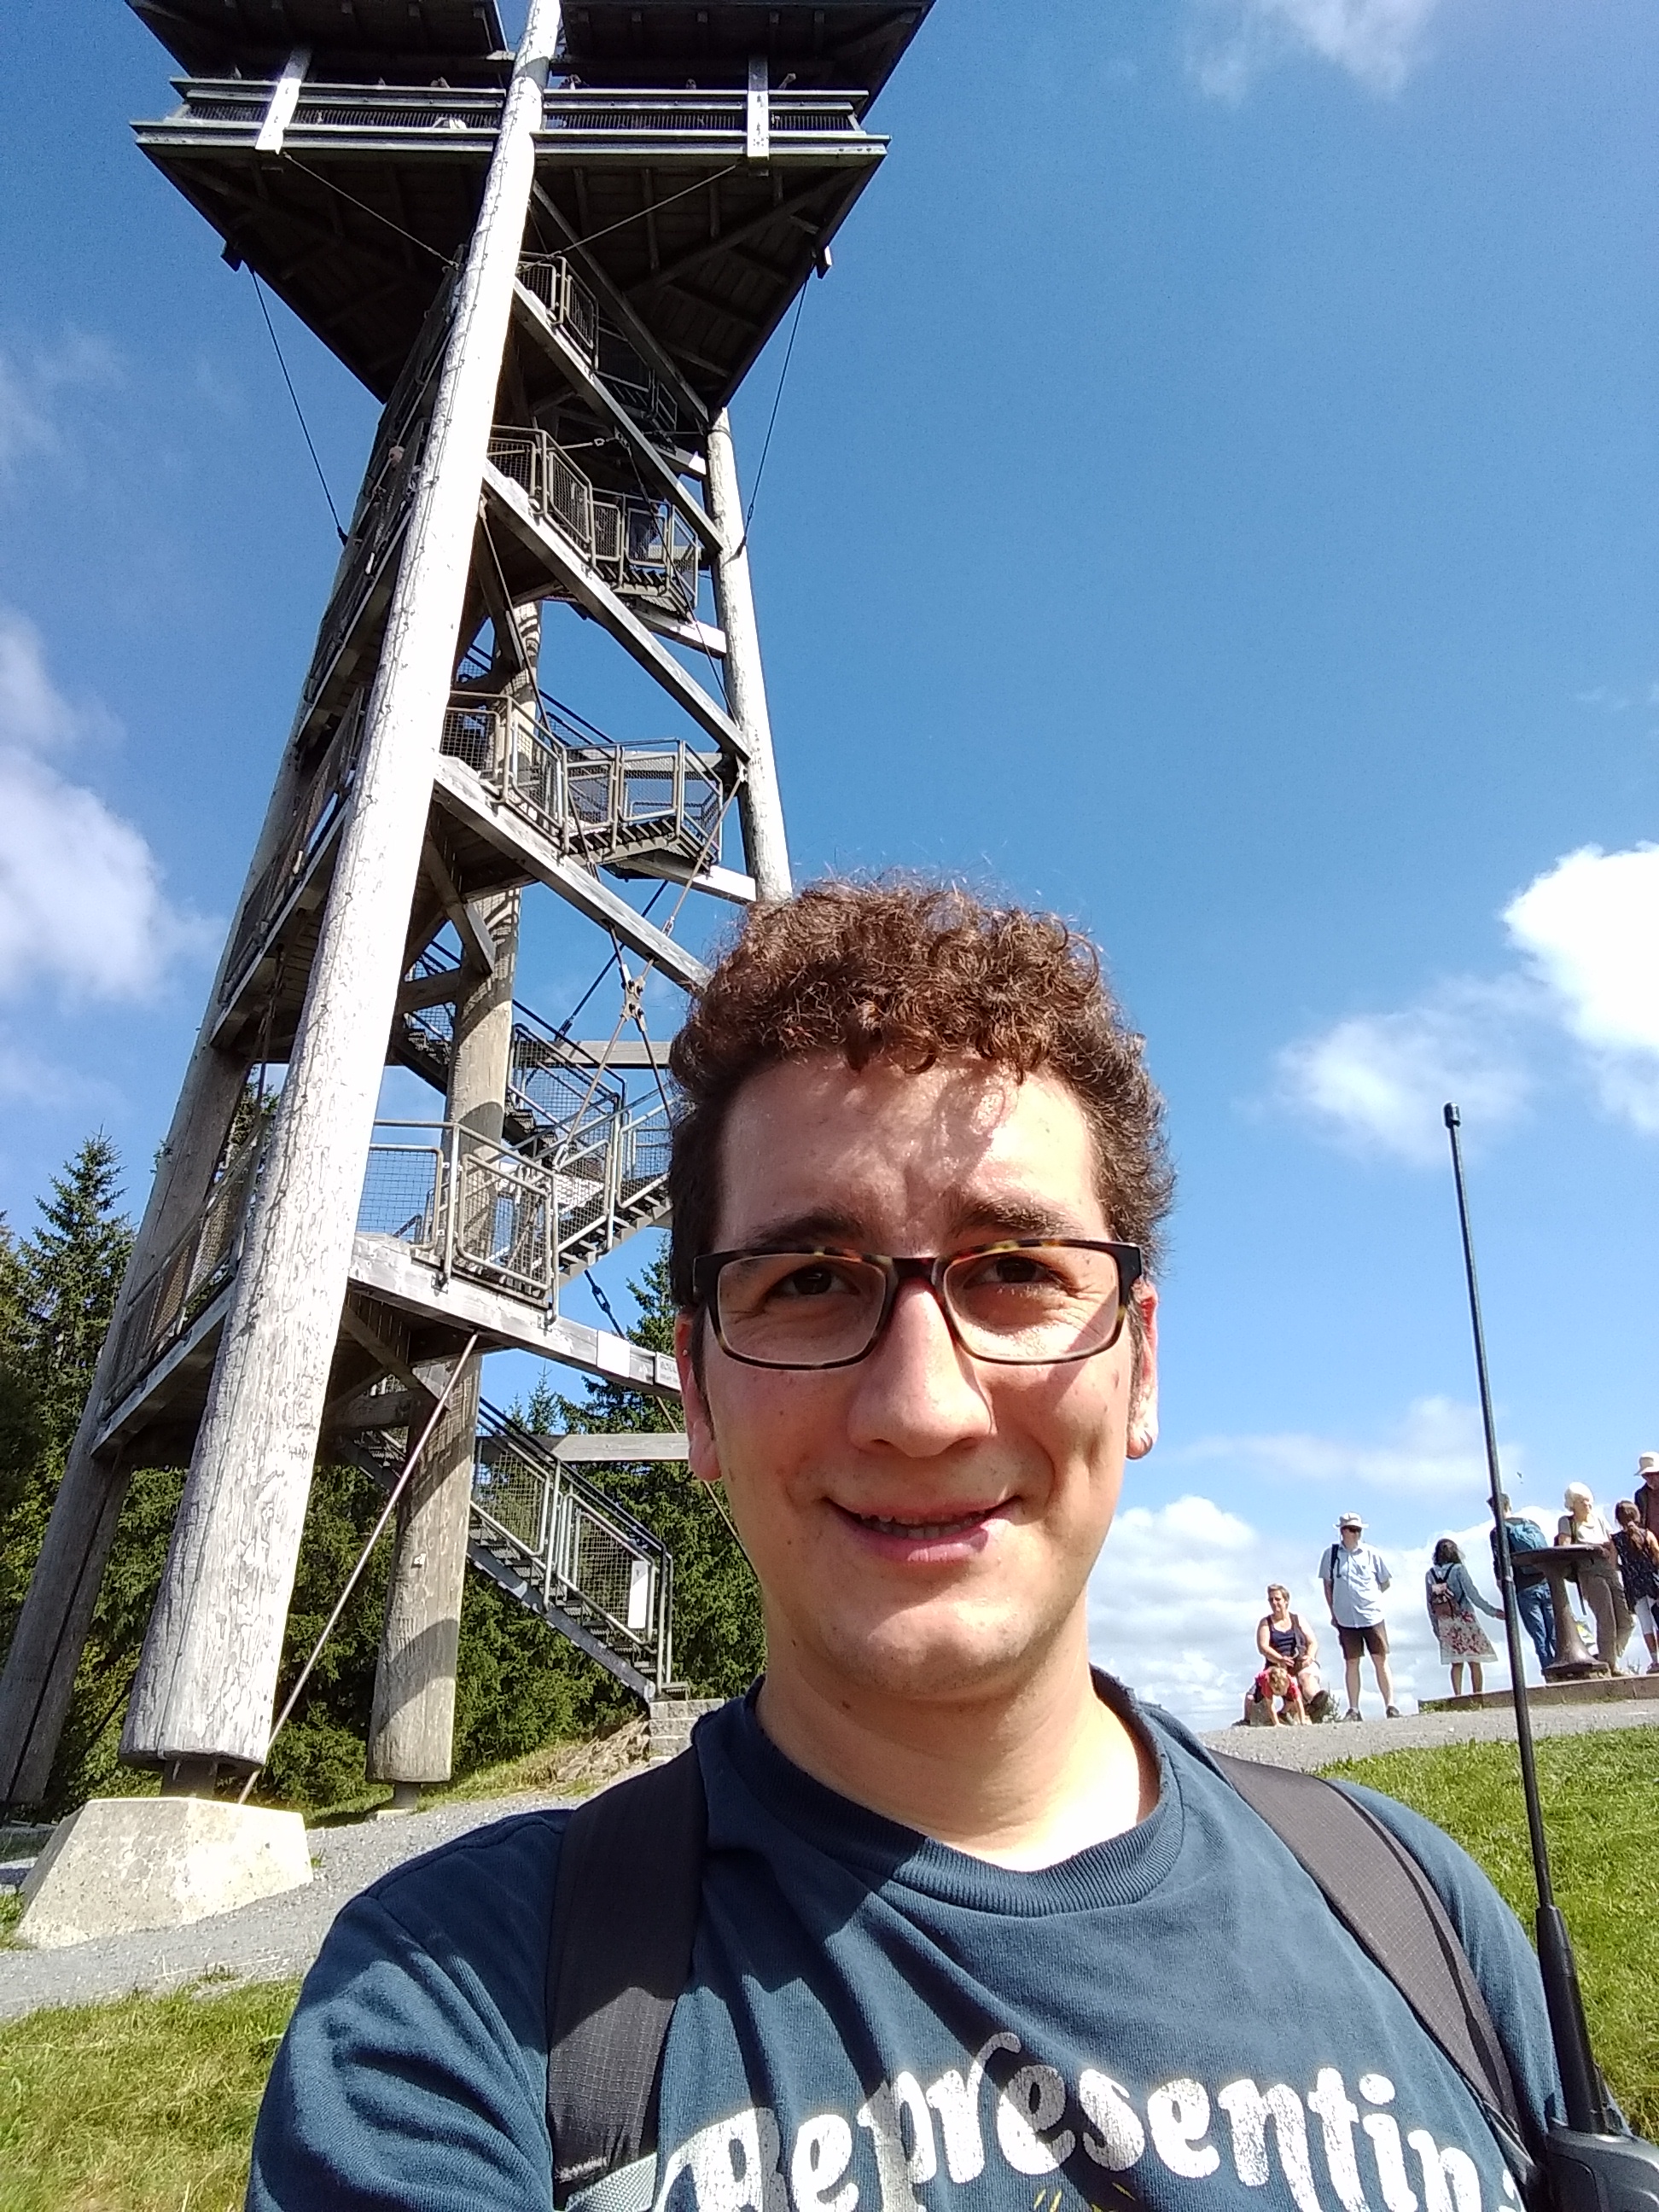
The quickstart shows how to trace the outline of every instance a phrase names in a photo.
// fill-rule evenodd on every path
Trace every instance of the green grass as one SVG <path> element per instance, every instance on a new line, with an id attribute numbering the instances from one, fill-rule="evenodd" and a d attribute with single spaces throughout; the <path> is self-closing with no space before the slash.
<path id="1" fill-rule="evenodd" d="M 218 1989 L 210 1983 L 179 1996 L 40 2014 L 0 2026 L 0 2212 L 232 2212 L 242 2201 L 249 2142 L 263 2084 L 297 1990 L 294 1983 Z M 1651 1932 L 1659 1923 L 1659 1850 L 1647 1840 L 1659 1811 L 1654 1736 L 1640 1728 L 1542 1742 L 1539 1762 L 1559 1897 L 1575 1938 L 1598 2057 L 1628 2115 L 1644 2133 L 1659 2136 L 1659 2008 L 1655 2007 Z M 1510 1745 L 1464 1744 L 1346 1763 L 1330 1771 L 1382 1790 L 1434 1819 L 1471 1850 L 1529 1927 L 1532 1889 L 1516 1756 Z M 492 1777 L 498 1789 L 512 1768 Z"/>
<path id="2" fill-rule="evenodd" d="M 10 1948 L 11 1933 L 21 1914 L 21 1897 L 16 1890 L 0 1888 L 0 1948 Z"/>
<path id="3" fill-rule="evenodd" d="M 131 1998 L 113 2005 L 52 2011 L 0 2025 L 0 2212 L 233 2212 L 242 2204 L 252 2127 L 268 2070 L 298 1990 L 295 1983 L 216 1989 L 210 1984 L 164 1998 Z"/>
<path id="4" fill-rule="evenodd" d="M 1656 2002 L 1653 1931 L 1659 1923 L 1659 1742 L 1646 1727 L 1543 1739 L 1537 1747 L 1540 1782 L 1556 1896 L 1573 1939 L 1595 2054 L 1627 2116 L 1640 2132 L 1659 2140 L 1659 2002 Z M 1382 1790 L 1435 1820 L 1475 1856 L 1531 1933 L 1535 1904 L 1517 1754 L 1512 1743 L 1464 1743 L 1342 1763 L 1324 1771 Z"/>

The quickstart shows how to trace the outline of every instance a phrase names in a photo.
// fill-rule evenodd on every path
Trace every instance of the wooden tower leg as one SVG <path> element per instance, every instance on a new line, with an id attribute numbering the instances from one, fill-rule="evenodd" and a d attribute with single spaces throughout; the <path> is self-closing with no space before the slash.
<path id="1" fill-rule="evenodd" d="M 376 1674 L 368 1751 L 369 1778 L 408 1786 L 448 1780 L 452 1769 L 457 1663 L 480 1388 L 479 1362 L 475 1356 L 457 1384 L 398 1510 L 395 1552 Z M 516 890 L 484 907 L 479 916 L 496 947 L 494 968 L 458 1000 L 455 1015 L 447 1116 L 475 1141 L 499 1142 L 511 1054 L 514 987 L 520 902 Z M 437 1369 L 422 1378 L 441 1393 L 448 1370 Z"/>
<path id="2" fill-rule="evenodd" d="M 357 784 L 343 830 L 301 1023 L 230 1301 L 185 1490 L 127 1717 L 122 1755 L 137 1764 L 226 1760 L 246 1769 L 263 1761 L 316 1443 L 349 1273 L 356 1218 L 392 1024 L 465 594 L 477 505 L 533 173 L 542 89 L 560 27 L 558 0 L 532 0 L 463 273 L 367 717 Z"/>
<path id="3" fill-rule="evenodd" d="M 707 446 L 708 508 L 726 548 L 713 564 L 718 614 L 727 641 L 726 681 L 730 713 L 749 743 L 750 757 L 744 780 L 738 793 L 739 812 L 749 866 L 762 901 L 782 900 L 791 896 L 792 882 L 780 791 L 777 780 L 747 548 L 747 535 L 728 415 L 723 408 L 710 427 Z"/>
<path id="4" fill-rule="evenodd" d="M 117 1381 L 131 1311 L 167 1255 L 200 1217 L 248 1073 L 243 1058 L 216 1050 L 211 1041 L 228 950 L 191 1060 L 106 1335 L 0 1680 L 0 1806 L 36 1804 L 45 1796 L 127 1486 L 127 1469 L 94 1450 L 108 1395 Z M 290 746 L 279 772 L 239 905 L 237 920 L 287 834 L 303 785 Z"/>

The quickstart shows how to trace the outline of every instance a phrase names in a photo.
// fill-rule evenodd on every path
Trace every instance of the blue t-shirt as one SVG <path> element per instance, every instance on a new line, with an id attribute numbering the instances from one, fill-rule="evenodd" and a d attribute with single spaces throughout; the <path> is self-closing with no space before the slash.
<path id="1" fill-rule="evenodd" d="M 1131 1830 L 1042 1871 L 1009 1871 L 942 1845 L 842 1798 L 796 1768 L 763 1735 L 750 1698 L 705 1719 L 695 1735 L 709 1803 L 709 1847 L 691 1982 L 674 2012 L 663 2065 L 657 2212 L 1513 2212 L 1519 2193 L 1470 2094 L 1395 1990 L 1337 1923 L 1309 1877 L 1175 1722 L 1125 1701 L 1159 1757 L 1159 1802 Z M 253 2211 L 544 2212 L 551 2203 L 544 1977 L 562 1814 L 512 1818 L 408 1864 L 344 1908 L 309 1977 L 276 2063 L 257 2131 L 248 2203 Z M 1387 1799 L 1357 1792 L 1417 1854 L 1449 1909 L 1487 1996 L 1523 2098 L 1540 2118 L 1558 2094 L 1536 1962 L 1516 1921 L 1473 1863 L 1437 1829 Z"/>

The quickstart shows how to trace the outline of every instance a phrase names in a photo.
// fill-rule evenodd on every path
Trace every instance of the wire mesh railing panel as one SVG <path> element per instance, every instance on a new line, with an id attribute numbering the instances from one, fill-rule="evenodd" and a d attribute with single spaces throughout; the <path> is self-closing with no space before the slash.
<path id="1" fill-rule="evenodd" d="M 624 1096 L 617 1086 L 601 1079 L 597 1071 L 572 1066 L 559 1055 L 554 1042 L 537 1035 L 527 1024 L 516 1022 L 512 1040 L 509 1084 L 512 1097 L 545 1135 L 565 1144 L 579 1143 L 623 1110 Z"/>
<path id="2" fill-rule="evenodd" d="M 552 1288 L 555 1236 L 555 1199 L 552 1180 L 545 1171 L 504 1148 L 482 1146 L 459 1152 L 455 1169 L 456 1199 L 452 1228 L 453 1263 L 469 1273 L 485 1275 L 530 1296 L 543 1296 Z"/>
<path id="3" fill-rule="evenodd" d="M 592 363 L 597 356 L 600 324 L 595 296 L 586 284 L 575 276 L 564 255 L 522 257 L 519 265 L 519 279 L 547 310 L 550 319 L 562 327 Z"/>
<path id="4" fill-rule="evenodd" d="M 474 1505 L 501 1529 L 538 1559 L 545 1553 L 550 1538 L 554 1485 L 549 1473 L 501 1437 L 480 1436 L 475 1458 L 472 1490 Z"/>
<path id="5" fill-rule="evenodd" d="M 442 753 L 460 760 L 478 775 L 487 775 L 495 765 L 497 738 L 497 705 L 492 700 L 461 704 L 453 702 L 445 714 L 441 744 Z"/>
<path id="6" fill-rule="evenodd" d="M 617 1131 L 616 1184 L 618 1206 L 626 1207 L 647 1188 L 664 1182 L 667 1175 L 672 1142 L 672 1123 L 667 1109 L 659 1103 L 621 1127 Z"/>
<path id="7" fill-rule="evenodd" d="M 359 1232 L 391 1237 L 420 1248 L 432 1248 L 441 1241 L 444 1172 L 443 1130 L 437 1125 L 380 1124 L 371 1144 L 357 1218 Z"/>
<path id="8" fill-rule="evenodd" d="M 534 504 L 539 499 L 539 472 L 538 468 L 539 434 L 495 432 L 490 438 L 488 448 L 488 460 L 501 474 L 520 487 Z"/>
<path id="9" fill-rule="evenodd" d="M 173 1246 L 134 1297 L 124 1322 L 113 1377 L 104 1403 L 109 1406 L 187 1328 L 234 1275 L 270 1132 L 266 1123 L 242 1144 L 221 1170 L 196 1221 Z"/>
<path id="10" fill-rule="evenodd" d="M 567 1579 L 586 1603 L 604 1613 L 615 1626 L 629 1632 L 630 1606 L 639 1556 L 607 1526 L 580 1506 L 571 1514 Z"/>

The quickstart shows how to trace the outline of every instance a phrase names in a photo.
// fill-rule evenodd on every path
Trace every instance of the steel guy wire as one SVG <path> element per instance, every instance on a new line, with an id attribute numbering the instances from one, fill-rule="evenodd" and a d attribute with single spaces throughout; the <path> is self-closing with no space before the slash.
<path id="1" fill-rule="evenodd" d="M 338 513 L 289 370 L 265 301 L 264 289 L 257 273 L 247 264 L 263 318 L 269 334 L 314 469 L 322 489 L 341 544 L 347 543 L 347 534 L 340 522 Z"/>

